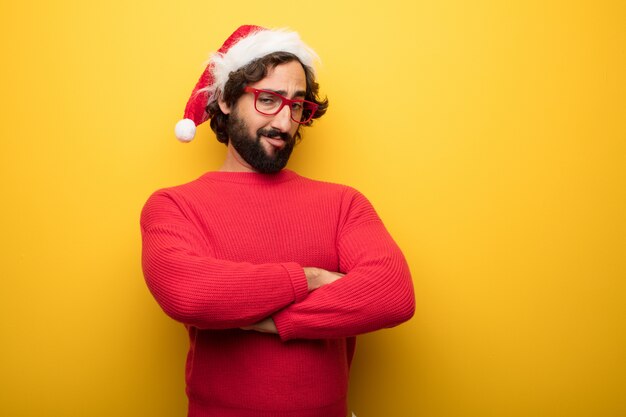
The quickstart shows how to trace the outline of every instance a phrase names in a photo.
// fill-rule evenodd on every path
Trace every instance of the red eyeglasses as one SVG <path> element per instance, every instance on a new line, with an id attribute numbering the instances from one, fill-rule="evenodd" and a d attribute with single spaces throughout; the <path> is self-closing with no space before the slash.
<path id="1" fill-rule="evenodd" d="M 291 100 L 277 93 L 270 91 L 257 89 L 250 87 L 245 87 L 244 92 L 253 93 L 255 97 L 254 105 L 257 112 L 264 115 L 276 115 L 282 110 L 285 105 L 289 106 L 291 119 L 295 122 L 302 124 L 308 123 L 313 117 L 318 107 L 316 103 L 305 100 L 295 99 L 297 100 Z"/>

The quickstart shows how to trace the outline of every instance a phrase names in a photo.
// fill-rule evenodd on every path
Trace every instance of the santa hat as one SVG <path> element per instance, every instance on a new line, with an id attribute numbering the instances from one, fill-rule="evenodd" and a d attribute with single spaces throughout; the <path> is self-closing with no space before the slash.
<path id="1" fill-rule="evenodd" d="M 195 136 L 196 127 L 210 118 L 205 107 L 219 98 L 223 91 L 230 73 L 239 69 L 250 63 L 271 53 L 280 51 L 292 53 L 299 59 L 301 63 L 313 69 L 313 62 L 318 58 L 316 53 L 302 41 L 297 33 L 281 29 L 267 29 L 262 27 L 250 25 L 245 25 L 240 27 L 228 38 L 217 52 L 212 54 L 204 71 L 191 94 L 185 109 L 184 118 L 177 123 L 175 129 L 176 137 L 183 142 L 190 142 Z"/>

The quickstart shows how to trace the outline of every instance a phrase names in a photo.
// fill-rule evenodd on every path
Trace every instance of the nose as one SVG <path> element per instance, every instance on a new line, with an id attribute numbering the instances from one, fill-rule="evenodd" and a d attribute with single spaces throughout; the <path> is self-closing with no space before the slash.
<path id="1" fill-rule="evenodd" d="M 292 126 L 292 123 L 290 109 L 286 104 L 278 113 L 274 115 L 271 124 L 272 127 L 281 131 L 282 132 L 289 132 Z"/>

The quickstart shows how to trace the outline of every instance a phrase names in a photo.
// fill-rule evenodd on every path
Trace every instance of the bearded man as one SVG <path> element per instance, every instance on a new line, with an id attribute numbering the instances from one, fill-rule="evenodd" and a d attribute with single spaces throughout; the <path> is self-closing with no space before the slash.
<path id="1" fill-rule="evenodd" d="M 285 168 L 303 126 L 309 126 L 326 112 L 329 101 L 320 99 L 313 65 L 318 56 L 294 32 L 242 25 L 211 58 L 188 102 L 184 119 L 176 125 L 176 135 L 183 141 L 192 140 L 197 125 L 208 120 L 219 141 L 227 145 L 226 155 L 221 168 L 184 185 L 159 190 L 150 197 L 142 210 L 143 268 L 147 285 L 164 312 L 185 325 L 189 333 L 190 347 L 185 367 L 190 417 L 346 417 L 349 373 L 357 335 L 397 325 L 407 320 L 414 314 L 414 293 L 407 262 L 368 200 L 351 187 L 307 179 Z"/>

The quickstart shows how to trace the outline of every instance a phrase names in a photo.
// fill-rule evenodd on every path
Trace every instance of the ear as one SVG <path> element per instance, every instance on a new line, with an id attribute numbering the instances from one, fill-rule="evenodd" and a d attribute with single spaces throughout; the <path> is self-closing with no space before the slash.
<path id="1" fill-rule="evenodd" d="M 218 104 L 223 114 L 228 114 L 231 112 L 231 108 L 221 97 L 219 98 L 218 99 Z"/>

